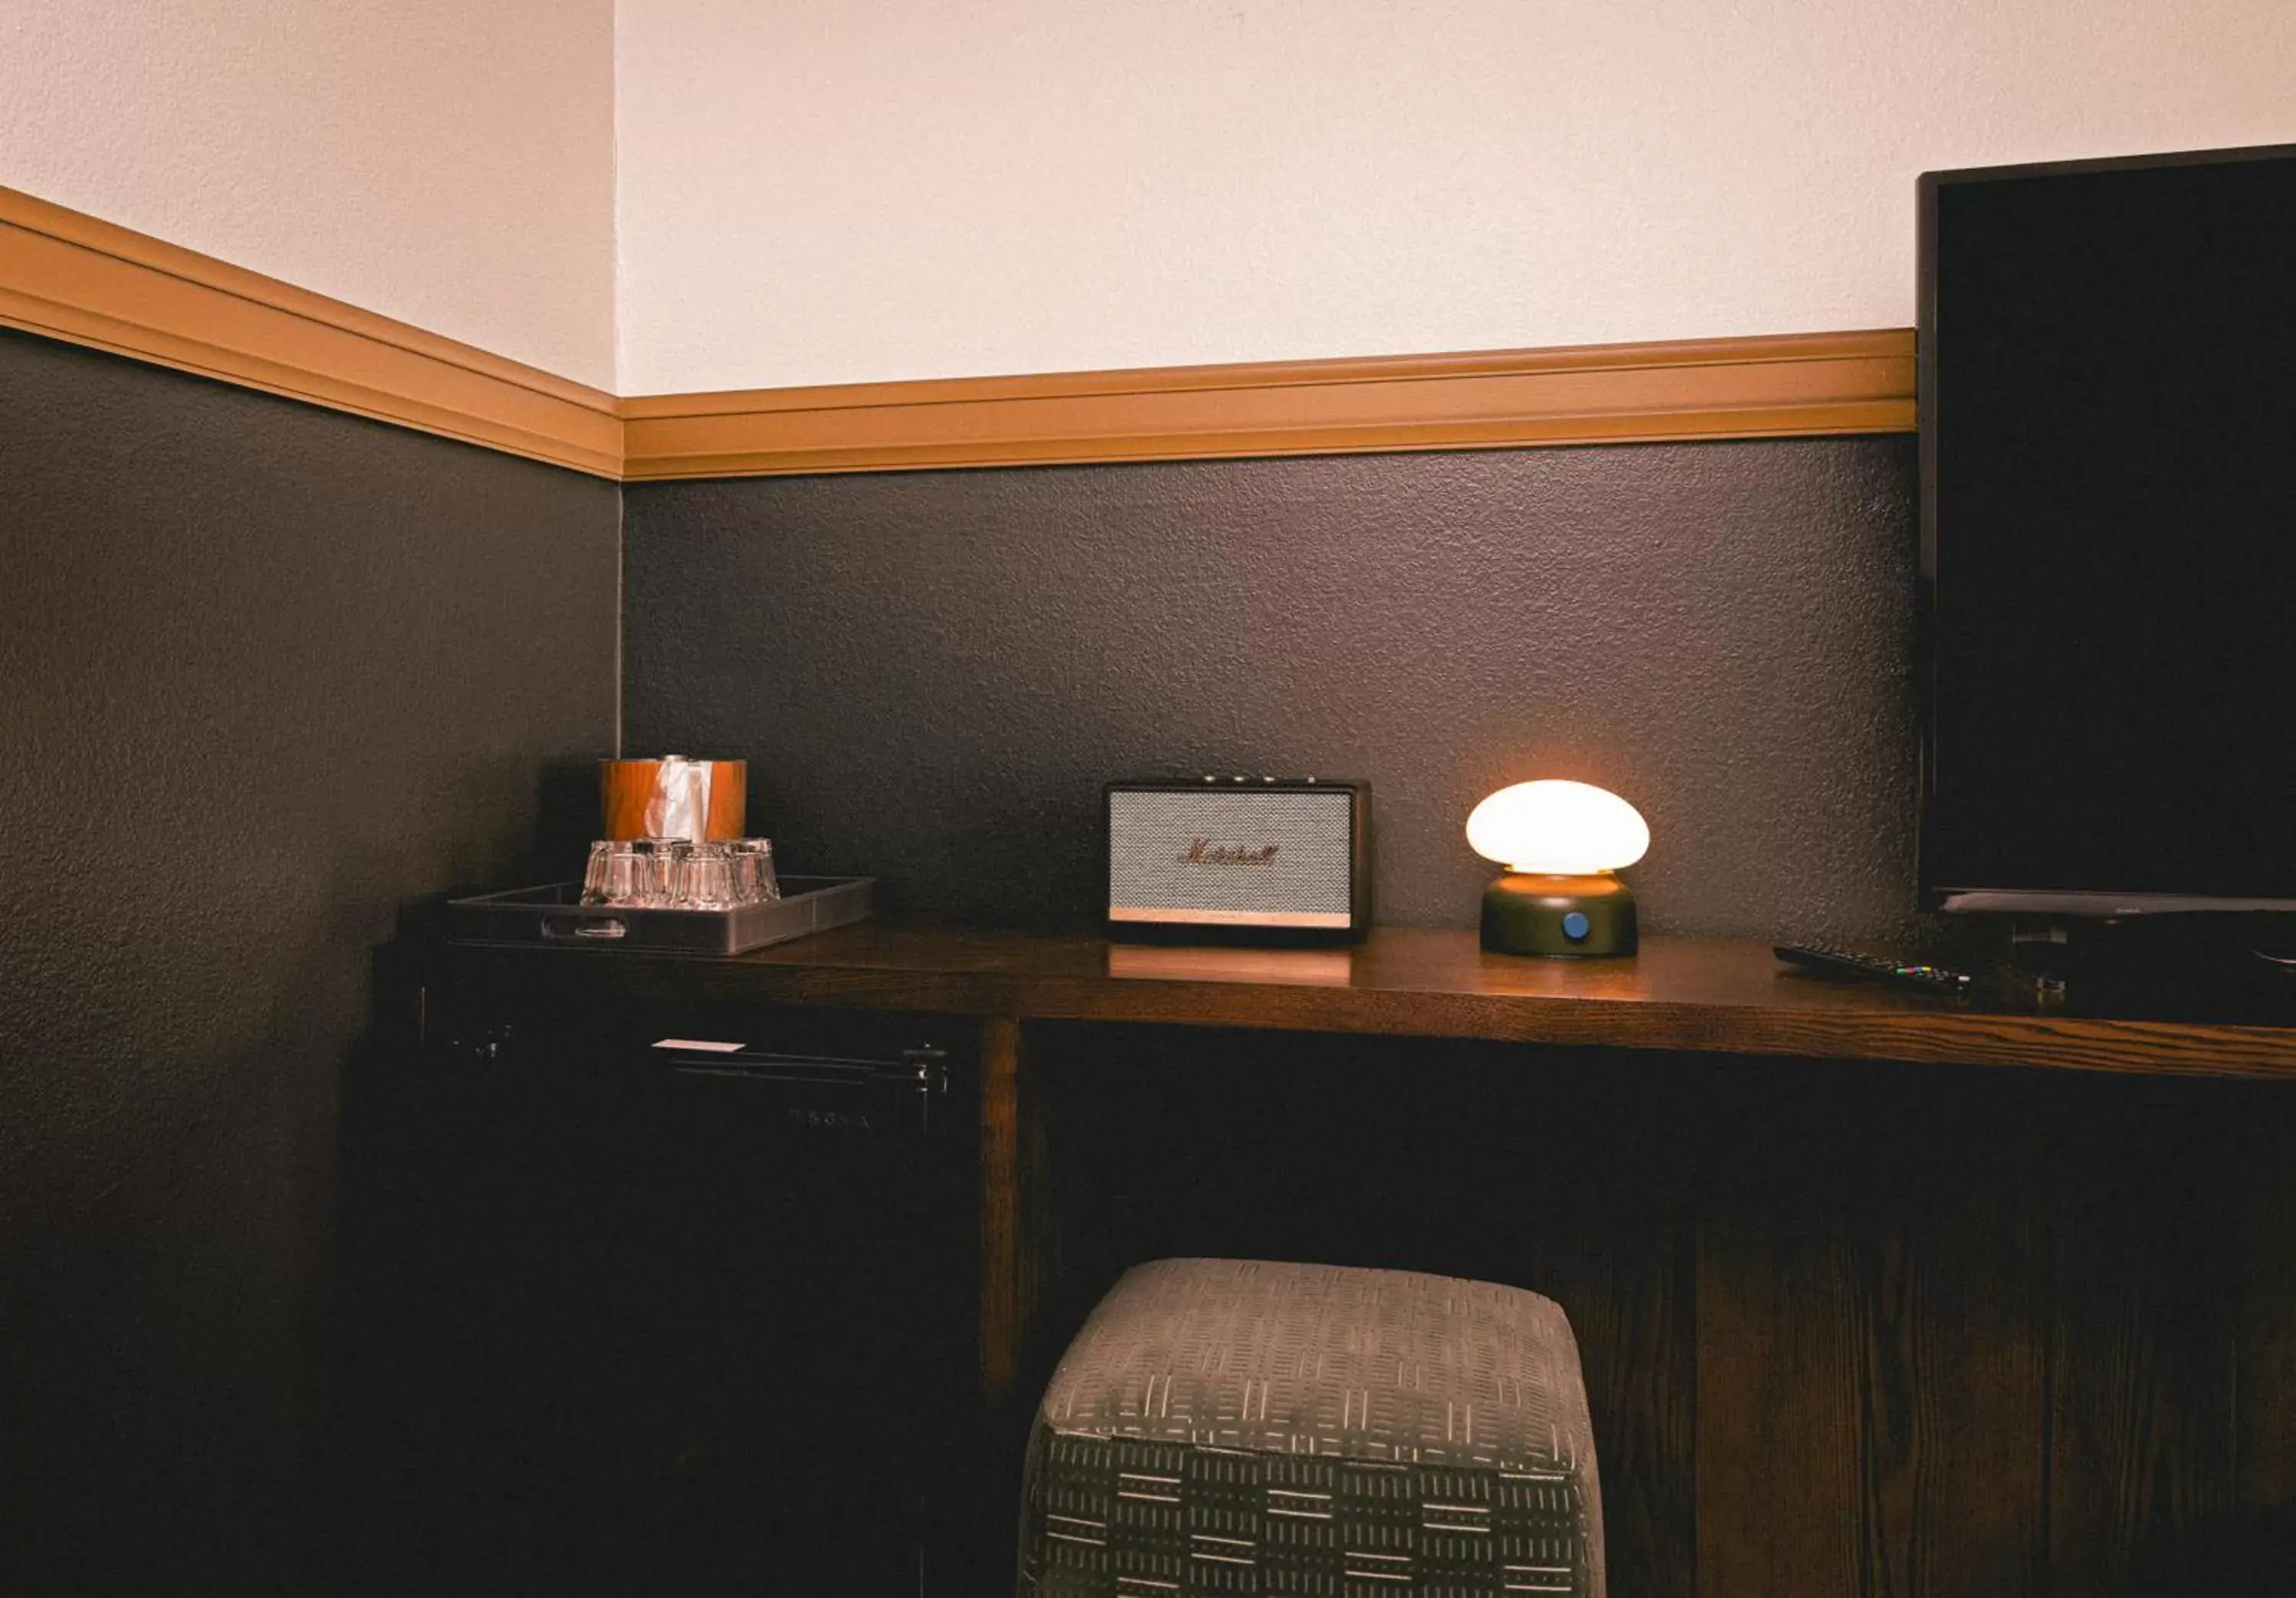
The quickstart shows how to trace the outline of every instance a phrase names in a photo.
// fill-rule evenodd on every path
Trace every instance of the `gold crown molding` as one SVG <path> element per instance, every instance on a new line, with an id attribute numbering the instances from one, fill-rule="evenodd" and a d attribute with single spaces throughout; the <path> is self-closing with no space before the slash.
<path id="1" fill-rule="evenodd" d="M 607 393 L 10 189 L 0 187 L 0 324 L 612 479 L 620 472 L 622 424 Z"/>
<path id="2" fill-rule="evenodd" d="M 1462 354 L 1302 361 L 626 397 L 625 479 L 1498 447 L 1912 431 L 1915 425 L 1914 335 L 1902 329 Z"/>
<path id="3" fill-rule="evenodd" d="M 14 191 L 0 187 L 0 324 L 620 480 L 1902 432 L 1914 430 L 1915 340 L 1907 329 L 1516 350 L 900 381 L 622 398 Z"/>

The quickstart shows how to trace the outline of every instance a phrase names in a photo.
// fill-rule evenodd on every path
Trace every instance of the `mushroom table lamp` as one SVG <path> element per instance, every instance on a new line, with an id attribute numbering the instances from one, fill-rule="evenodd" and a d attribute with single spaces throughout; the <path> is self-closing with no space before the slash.
<path id="1" fill-rule="evenodd" d="M 1638 946 L 1634 895 L 1611 873 L 1641 859 L 1650 845 L 1649 826 L 1631 804 L 1603 789 L 1572 781 L 1550 779 L 1515 784 L 1491 794 L 1474 808 L 1466 824 L 1467 840 L 1477 853 L 1508 868 L 1484 893 L 1481 909 L 1481 947 L 1507 954 L 1579 956 L 1629 955 Z"/>

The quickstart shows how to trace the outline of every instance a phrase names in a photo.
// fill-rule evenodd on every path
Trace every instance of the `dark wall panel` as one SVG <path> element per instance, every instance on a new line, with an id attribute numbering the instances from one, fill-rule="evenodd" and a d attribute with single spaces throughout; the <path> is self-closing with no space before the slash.
<path id="1" fill-rule="evenodd" d="M 882 874 L 894 903 L 947 916 L 1036 925 L 1078 924 L 1095 912 L 1099 783 L 1164 771 L 1315 774 L 1369 778 L 1375 791 L 1382 919 L 1468 924 L 1490 870 L 1464 845 L 1464 815 L 1485 791 L 1535 775 L 1578 776 L 1622 791 L 1649 816 L 1656 842 L 1632 876 L 1650 926 L 1676 932 L 1890 933 L 1911 914 L 1915 745 L 1909 674 L 1915 560 L 1911 441 L 1880 438 L 639 485 L 627 493 L 626 713 L 630 751 L 750 758 L 753 824 L 776 833 L 790 865 Z"/>
<path id="2" fill-rule="evenodd" d="M 20 1592 L 311 1592 L 326 1547 L 337 1095 L 343 1063 L 366 1022 L 370 952 L 392 934 L 396 907 L 458 883 L 524 875 L 544 773 L 612 748 L 619 507 L 612 484 L 22 336 L 0 333 L 0 804 L 6 843 L 0 875 L 0 1587 Z"/>

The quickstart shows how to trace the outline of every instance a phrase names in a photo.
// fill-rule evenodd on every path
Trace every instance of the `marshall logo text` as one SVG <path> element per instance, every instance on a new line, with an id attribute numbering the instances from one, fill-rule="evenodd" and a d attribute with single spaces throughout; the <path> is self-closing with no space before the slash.
<path id="1" fill-rule="evenodd" d="M 1266 865 L 1275 857 L 1280 846 L 1272 844 L 1257 848 L 1229 841 L 1216 841 L 1200 838 L 1193 840 L 1188 849 L 1176 857 L 1178 864 L 1188 865 Z"/>

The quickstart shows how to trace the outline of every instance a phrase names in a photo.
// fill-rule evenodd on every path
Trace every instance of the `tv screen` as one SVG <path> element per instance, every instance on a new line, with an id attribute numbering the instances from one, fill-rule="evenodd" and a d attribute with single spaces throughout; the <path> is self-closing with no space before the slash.
<path id="1" fill-rule="evenodd" d="M 1920 391 L 1927 694 L 1921 877 L 1927 897 L 1949 908 L 2185 909 L 2296 906 L 2296 145 L 2274 149 L 1928 174 L 1921 181 Z"/>

